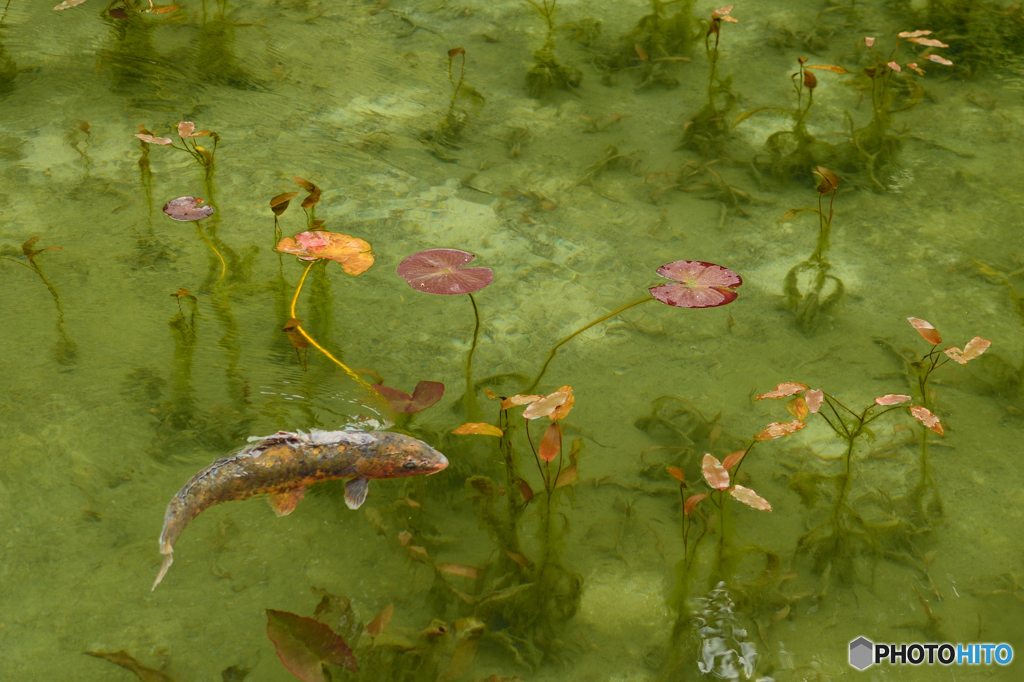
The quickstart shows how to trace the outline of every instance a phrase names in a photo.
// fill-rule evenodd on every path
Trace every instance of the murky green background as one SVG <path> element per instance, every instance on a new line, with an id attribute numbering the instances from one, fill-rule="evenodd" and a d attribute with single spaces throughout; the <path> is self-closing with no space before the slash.
<path id="1" fill-rule="evenodd" d="M 886 347 L 928 350 L 904 318 L 929 319 L 953 346 L 980 334 L 994 343 L 982 359 L 935 375 L 936 409 L 948 432 L 930 453 L 945 512 L 908 553 L 858 558 L 855 580 L 829 580 L 793 551 L 811 516 L 787 482 L 796 471 L 835 471 L 836 442 L 819 420 L 796 436 L 758 446 L 744 466 L 750 485 L 775 505 L 772 514 L 734 507 L 738 543 L 766 547 L 797 575 L 785 593 L 808 593 L 786 612 L 736 609 L 759 653 L 759 674 L 781 680 L 1016 678 L 1018 668 L 878 669 L 856 674 L 845 662 L 849 640 L 1008 642 L 1024 653 L 1021 436 L 1021 302 L 978 263 L 1007 274 L 1021 269 L 1021 60 L 1011 55 L 956 71 L 928 63 L 924 101 L 895 119 L 906 134 L 897 176 L 883 194 L 845 182 L 837 201 L 831 260 L 849 295 L 814 335 L 804 335 L 781 304 L 784 273 L 813 250 L 816 226 L 809 216 L 779 223 L 785 210 L 814 202 L 813 185 L 755 179 L 747 162 L 785 118 L 757 115 L 738 126 L 715 170 L 756 199 L 737 208 L 694 192 L 655 192 L 661 173 L 702 158 L 675 148 L 685 120 L 701 106 L 708 68 L 701 49 L 671 70 L 681 87 L 639 90 L 630 70 L 604 85 L 592 59 L 649 10 L 641 0 L 560 2 L 557 24 L 599 19 L 604 32 L 589 49 L 558 33 L 557 55 L 585 74 L 579 91 L 529 99 L 523 77 L 544 37 L 543 21 L 526 2 L 455 1 L 186 3 L 175 13 L 123 21 L 102 16 L 102 0 L 55 13 L 48 4 L 9 2 L 0 38 L 17 72 L 2 88 L 0 270 L 0 678 L 24 680 L 129 680 L 132 674 L 82 652 L 123 650 L 181 680 L 216 680 L 232 664 L 251 669 L 248 680 L 289 680 L 265 633 L 267 607 L 311 615 L 314 586 L 348 596 L 363 620 L 394 602 L 394 626 L 421 630 L 433 618 L 472 614 L 453 603 L 440 615 L 426 602 L 434 572 L 409 559 L 397 536 L 410 527 L 406 493 L 422 501 L 423 543 L 437 560 L 484 567 L 495 552 L 463 484 L 473 474 L 503 478 L 494 440 L 448 435 L 462 421 L 462 370 L 473 322 L 468 300 L 417 295 L 394 272 L 403 257 L 428 247 L 466 248 L 495 273 L 495 284 L 476 295 L 484 318 L 475 376 L 535 372 L 552 343 L 601 315 L 642 296 L 662 263 L 686 258 L 723 264 L 746 280 L 734 305 L 701 311 L 647 304 L 589 331 L 562 349 L 539 390 L 571 384 L 577 393 L 569 433 L 585 437 L 580 480 L 564 509 L 570 522 L 565 562 L 585 578 L 579 612 L 561 627 L 560 654 L 531 670 L 486 631 L 468 679 L 517 675 L 529 680 L 655 680 L 677 615 L 666 605 L 681 547 L 678 491 L 663 466 L 682 465 L 695 478 L 699 456 L 647 448 L 683 444 L 636 427 L 658 396 L 679 395 L 737 439 L 789 418 L 782 404 L 751 400 L 783 381 L 803 381 L 859 406 L 884 393 L 911 392 L 902 363 Z M 339 425 L 360 395 L 341 371 L 311 351 L 305 372 L 281 327 L 302 266 L 275 253 L 270 197 L 293 189 L 298 175 L 324 188 L 317 218 L 371 243 L 378 262 L 357 279 L 332 264 L 309 282 L 299 309 L 313 334 L 354 367 L 378 370 L 388 385 L 408 391 L 421 379 L 445 382 L 443 402 L 415 418 L 414 432 L 449 455 L 453 466 L 423 483 L 373 482 L 366 506 L 351 513 L 334 487 L 312 494 L 284 519 L 258 499 L 211 508 L 192 523 L 177 544 L 176 563 L 156 593 L 148 590 L 159 564 L 157 540 L 166 503 L 193 473 L 259 434 Z M 903 3 L 859 3 L 850 11 L 816 2 L 739 3 L 723 32 L 721 74 L 733 74 L 739 110 L 789 103 L 796 56 L 857 68 L 864 34 L 888 43 L 897 31 L 924 28 Z M 902 495 L 917 475 L 915 448 L 885 445 L 918 425 L 902 412 L 879 422 L 877 440 L 858 454 L 858 500 Z M 211 197 L 200 168 L 174 149 L 151 148 L 152 196 L 140 181 L 138 125 L 167 136 L 180 119 L 221 134 Z M 487 102 L 462 104 L 471 116 L 459 147 L 440 160 L 419 138 L 442 117 L 450 95 L 446 52 L 466 48 L 466 80 Z M 847 136 L 846 113 L 862 126 L 871 115 L 850 77 L 820 72 L 811 132 L 838 144 Z M 172 222 L 159 211 L 164 202 L 182 195 L 204 196 L 218 211 L 210 226 L 232 256 L 223 284 L 192 225 Z M 198 296 L 194 350 L 182 351 L 170 326 L 181 286 Z M 39 234 L 38 246 L 61 246 L 35 259 L 61 298 L 64 341 L 49 289 L 22 263 L 20 244 Z M 612 146 L 636 161 L 588 174 Z M 296 204 L 280 219 L 285 235 L 305 229 Z M 527 516 L 521 531 L 530 549 L 537 518 Z M 522 139 L 518 157 L 510 157 L 509 135 Z M 694 14 L 705 18 L 714 7 L 699 1 Z"/>

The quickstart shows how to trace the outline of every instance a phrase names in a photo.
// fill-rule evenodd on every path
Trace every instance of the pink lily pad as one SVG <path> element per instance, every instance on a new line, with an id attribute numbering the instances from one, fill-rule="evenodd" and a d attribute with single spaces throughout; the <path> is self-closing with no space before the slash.
<path id="1" fill-rule="evenodd" d="M 212 206 L 204 205 L 203 199 L 187 196 L 175 199 L 166 203 L 163 208 L 163 212 L 174 220 L 183 221 L 197 221 L 208 217 L 214 214 L 215 210 Z"/>
<path id="2" fill-rule="evenodd" d="M 407 257 L 398 267 L 398 274 L 416 290 L 438 295 L 456 295 L 472 293 L 484 288 L 493 282 L 493 272 L 490 268 L 482 267 L 468 268 L 464 267 L 475 258 L 474 254 L 456 249 L 441 248 L 422 251 Z"/>
<path id="3" fill-rule="evenodd" d="M 656 271 L 660 275 L 675 282 L 649 288 L 652 296 L 663 303 L 677 307 L 690 308 L 707 308 L 720 306 L 733 302 L 737 297 L 737 293 L 733 290 L 742 284 L 742 278 L 733 271 L 718 265 L 701 261 L 676 261 L 662 266 Z"/>

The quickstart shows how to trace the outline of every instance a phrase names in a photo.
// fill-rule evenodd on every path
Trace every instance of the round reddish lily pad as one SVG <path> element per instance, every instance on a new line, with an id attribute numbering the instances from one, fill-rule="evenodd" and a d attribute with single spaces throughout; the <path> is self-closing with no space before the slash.
<path id="1" fill-rule="evenodd" d="M 398 274 L 409 283 L 412 288 L 427 293 L 439 295 L 456 295 L 472 293 L 484 288 L 493 282 L 493 272 L 490 268 L 482 267 L 468 268 L 464 267 L 475 258 L 474 254 L 456 249 L 441 248 L 422 251 L 407 257 L 398 267 Z"/>
<path id="2" fill-rule="evenodd" d="M 208 217 L 214 214 L 215 210 L 212 206 L 205 205 L 202 199 L 187 196 L 171 200 L 164 205 L 163 212 L 174 220 L 183 221 L 197 221 Z"/>
<path id="3" fill-rule="evenodd" d="M 742 278 L 733 271 L 718 265 L 701 261 L 675 261 L 662 266 L 656 271 L 660 275 L 675 282 L 649 288 L 652 296 L 661 302 L 677 307 L 690 308 L 705 308 L 721 306 L 733 302 L 737 297 L 737 293 L 733 290 L 742 284 Z"/>

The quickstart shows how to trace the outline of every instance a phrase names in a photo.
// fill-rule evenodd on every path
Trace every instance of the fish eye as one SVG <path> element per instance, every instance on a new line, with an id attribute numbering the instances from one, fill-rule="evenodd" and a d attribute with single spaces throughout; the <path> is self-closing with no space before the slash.
<path id="1" fill-rule="evenodd" d="M 409 460 L 402 465 L 403 468 L 408 470 L 416 468 L 416 462 L 412 460 Z"/>

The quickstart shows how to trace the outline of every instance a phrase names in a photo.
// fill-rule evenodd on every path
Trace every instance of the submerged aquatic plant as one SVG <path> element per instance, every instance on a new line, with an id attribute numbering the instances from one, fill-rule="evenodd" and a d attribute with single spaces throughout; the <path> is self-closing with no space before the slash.
<path id="1" fill-rule="evenodd" d="M 535 64 L 528 70 L 526 79 L 528 92 L 531 97 L 541 98 L 554 90 L 573 90 L 579 87 L 583 76 L 582 72 L 578 69 L 560 64 L 554 55 L 555 43 L 554 39 L 556 26 L 554 20 L 557 0 L 526 0 L 544 19 L 547 25 L 547 32 L 544 45 L 534 53 Z"/>
<path id="2" fill-rule="evenodd" d="M 221 254 L 204 232 L 200 221 L 211 216 L 215 213 L 214 207 L 205 204 L 203 199 L 186 196 L 171 200 L 164 205 L 163 212 L 173 220 L 184 222 L 194 222 L 198 233 L 201 238 L 220 262 L 221 271 L 217 282 L 223 281 L 226 272 L 226 262 Z"/>
<path id="3" fill-rule="evenodd" d="M 151 132 L 140 125 L 140 132 L 134 135 L 145 143 L 160 146 L 168 146 L 180 151 L 187 153 L 204 169 L 205 179 L 209 182 L 212 178 L 214 170 L 214 157 L 221 137 L 215 132 L 208 130 L 196 131 L 194 122 L 182 121 L 177 124 L 176 132 L 179 138 L 180 144 L 175 144 L 171 138 L 156 136 Z M 196 142 L 196 138 L 209 136 L 212 141 L 212 149 L 208 149 Z"/>
<path id="4" fill-rule="evenodd" d="M 832 222 L 834 216 L 833 207 L 840 180 L 830 169 L 819 166 L 813 172 L 820 180 L 816 188 L 818 203 L 817 208 L 809 207 L 789 210 L 781 220 L 786 221 L 803 212 L 813 212 L 819 216 L 819 232 L 816 247 L 810 257 L 794 266 L 788 271 L 784 281 L 784 291 L 789 309 L 794 312 L 799 327 L 806 334 L 814 333 L 821 321 L 821 316 L 826 313 L 840 301 L 844 293 L 844 286 L 841 280 L 830 272 L 832 266 L 828 260 Z M 827 213 L 823 207 L 823 198 L 825 194 L 829 196 Z"/>
<path id="5" fill-rule="evenodd" d="M 421 141 L 430 147 L 436 157 L 444 161 L 451 162 L 456 161 L 444 151 L 456 147 L 462 136 L 462 132 L 470 120 L 469 113 L 458 105 L 460 98 L 468 97 L 479 103 L 484 102 L 484 98 L 475 88 L 465 85 L 466 59 L 466 50 L 461 47 L 448 50 L 448 78 L 452 87 L 452 91 L 447 109 L 434 129 L 425 131 L 420 136 Z M 461 56 L 459 76 L 457 80 L 454 76 L 454 60 Z"/>
<path id="6" fill-rule="evenodd" d="M 729 134 L 729 127 L 726 116 L 736 102 L 736 97 L 731 91 L 732 75 L 722 79 L 718 74 L 718 66 L 721 29 L 723 22 L 739 23 L 736 19 L 730 16 L 733 6 L 729 5 L 712 12 L 704 38 L 705 50 L 709 65 L 707 100 L 703 107 L 690 119 L 684 125 L 683 138 L 678 148 L 694 150 L 703 156 L 717 155 L 721 153 L 723 145 Z M 710 39 L 714 36 L 713 45 Z"/>
<path id="7" fill-rule="evenodd" d="M 630 303 L 585 325 L 554 345 L 536 377 L 525 389 L 526 394 L 532 392 L 540 382 L 559 349 L 578 335 L 600 323 L 638 305 L 653 300 L 676 307 L 689 308 L 706 308 L 722 306 L 733 302 L 737 297 L 736 289 L 742 284 L 742 278 L 733 271 L 718 265 L 701 261 L 674 261 L 658 268 L 656 273 L 674 282 L 650 287 L 649 296 Z"/>
<path id="8" fill-rule="evenodd" d="M 871 91 L 872 119 L 865 127 L 855 128 L 851 117 L 849 121 L 850 137 L 857 155 L 855 164 L 867 175 L 868 183 L 873 190 L 880 192 L 888 190 L 902 141 L 902 135 L 893 132 L 892 115 L 910 109 L 922 98 L 923 92 L 912 73 L 922 76 L 926 74 L 917 61 L 922 59 L 948 66 L 952 65 L 952 61 L 932 52 L 936 48 L 947 48 L 947 44 L 929 37 L 932 31 L 918 30 L 911 32 L 901 32 L 897 35 L 892 51 L 886 56 L 875 49 L 876 38 L 867 36 L 863 42 L 868 49 L 873 63 L 862 70 L 866 82 L 864 87 Z M 926 48 L 913 62 L 898 63 L 901 38 Z"/>
<path id="9" fill-rule="evenodd" d="M 766 146 L 771 159 L 767 164 L 759 163 L 755 156 L 755 164 L 767 168 L 776 178 L 791 180 L 806 176 L 810 169 L 830 161 L 835 154 L 831 147 L 813 137 L 807 130 L 807 121 L 813 102 L 814 91 L 819 81 L 812 70 L 820 70 L 843 74 L 847 73 L 845 68 L 834 65 L 806 65 L 807 59 L 801 56 L 798 60 L 799 70 L 790 76 L 796 96 L 796 104 L 793 109 L 771 106 L 763 106 L 740 113 L 732 123 L 733 128 L 751 116 L 763 111 L 783 112 L 793 119 L 792 129 L 775 132 L 766 139 Z"/>
<path id="10" fill-rule="evenodd" d="M 474 328 L 471 345 L 467 357 L 465 373 L 466 385 L 464 402 L 467 418 L 471 420 L 477 419 L 480 410 L 472 378 L 472 365 L 480 328 L 479 310 L 473 294 L 491 284 L 494 277 L 492 269 L 484 267 L 464 267 L 476 258 L 474 254 L 456 249 L 441 248 L 422 251 L 408 257 L 399 264 L 397 272 L 413 289 L 429 294 L 450 296 L 466 294 L 474 310 Z"/>
<path id="11" fill-rule="evenodd" d="M 679 81 L 666 70 L 666 65 L 681 61 L 689 61 L 688 54 L 697 35 L 692 14 L 693 0 L 651 0 L 651 12 L 640 19 L 634 28 L 622 36 L 604 62 L 606 71 L 605 82 L 609 82 L 611 73 L 634 68 L 640 70 L 640 88 L 656 86 L 671 88 L 679 85 Z M 669 13 L 668 7 L 676 5 L 674 13 Z"/>
<path id="12" fill-rule="evenodd" d="M 65 363 L 71 362 L 76 354 L 77 345 L 67 334 L 64 328 L 64 312 L 57 290 L 53 284 L 46 276 L 36 260 L 38 256 L 49 251 L 64 251 L 60 246 L 49 246 L 36 249 L 35 245 L 43 237 L 39 235 L 26 240 L 21 246 L 21 250 L 24 260 L 7 255 L 0 255 L 0 259 L 17 264 L 30 270 L 37 276 L 47 289 L 53 299 L 57 312 L 56 326 L 59 339 L 56 350 L 56 357 L 58 362 Z"/>

